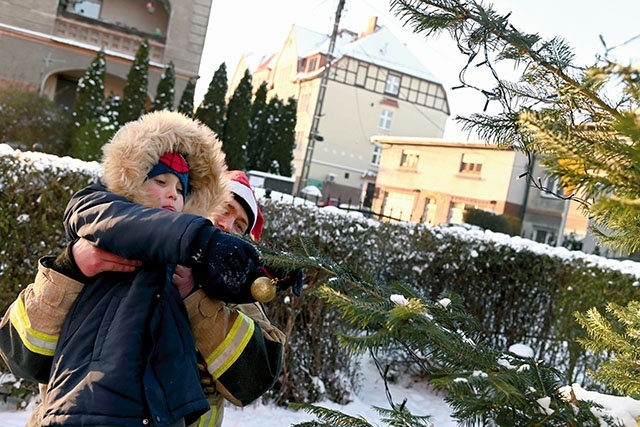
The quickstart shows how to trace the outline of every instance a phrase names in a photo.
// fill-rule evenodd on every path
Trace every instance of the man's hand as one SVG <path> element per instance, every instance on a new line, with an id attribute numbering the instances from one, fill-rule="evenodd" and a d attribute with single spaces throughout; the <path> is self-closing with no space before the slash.
<path id="1" fill-rule="evenodd" d="M 192 290 L 194 286 L 194 280 L 193 276 L 192 269 L 181 265 L 177 265 L 174 273 L 172 277 L 172 281 L 174 286 L 178 289 L 180 296 L 184 299 Z"/>
<path id="2" fill-rule="evenodd" d="M 138 267 L 142 265 L 142 261 L 129 260 L 111 253 L 92 245 L 88 240 L 82 238 L 73 244 L 72 249 L 72 255 L 75 262 L 78 267 L 83 274 L 88 277 L 92 277 L 100 273 L 108 271 L 115 272 L 133 272 Z"/>

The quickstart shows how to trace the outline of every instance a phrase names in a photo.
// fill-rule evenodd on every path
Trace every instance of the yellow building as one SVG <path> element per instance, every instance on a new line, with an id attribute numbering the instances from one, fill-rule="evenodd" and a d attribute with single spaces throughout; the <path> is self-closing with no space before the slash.
<path id="1" fill-rule="evenodd" d="M 77 82 L 100 49 L 104 49 L 107 63 L 106 93 L 121 94 L 133 59 L 143 39 L 149 39 L 149 98 L 153 99 L 157 85 L 167 64 L 172 61 L 175 67 L 175 89 L 178 100 L 189 79 L 197 79 L 212 0 L 0 0 L 0 87 L 21 86 L 45 95 L 63 105 L 72 106 L 75 101 Z"/>
<path id="2" fill-rule="evenodd" d="M 372 207 L 372 211 L 394 219 L 438 225 L 446 223 L 462 224 L 465 208 L 473 208 L 518 218 L 521 223 L 521 236 L 544 243 L 555 244 L 559 239 L 572 233 L 582 239 L 586 234 L 588 220 L 580 212 L 577 203 L 562 200 L 550 193 L 534 186 L 527 180 L 526 175 L 531 167 L 530 176 L 543 187 L 556 193 L 560 191 L 555 181 L 548 176 L 537 161 L 530 165 L 526 157 L 520 152 L 483 143 L 457 142 L 428 138 L 373 136 L 370 141 L 381 150 L 381 157 Z"/>

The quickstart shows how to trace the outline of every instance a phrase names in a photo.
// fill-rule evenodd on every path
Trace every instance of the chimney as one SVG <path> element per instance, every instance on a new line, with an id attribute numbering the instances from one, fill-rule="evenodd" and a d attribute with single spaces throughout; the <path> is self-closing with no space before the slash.
<path id="1" fill-rule="evenodd" d="M 376 16 L 372 16 L 374 17 L 369 18 L 366 29 L 362 36 L 367 36 L 375 32 L 377 28 L 377 21 L 378 17 Z"/>

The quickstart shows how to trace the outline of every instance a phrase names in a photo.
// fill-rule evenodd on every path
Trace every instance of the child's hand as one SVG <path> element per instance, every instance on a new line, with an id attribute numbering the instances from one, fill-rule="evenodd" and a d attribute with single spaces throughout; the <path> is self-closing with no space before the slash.
<path id="1" fill-rule="evenodd" d="M 226 233 L 215 227 L 203 227 L 194 244 L 193 258 L 194 262 L 193 266 L 196 281 L 210 297 L 224 302 L 237 304 L 252 303 L 256 301 L 250 291 L 253 281 L 262 275 L 260 253 L 252 244 L 239 237 Z"/>
<path id="2" fill-rule="evenodd" d="M 190 294 L 193 289 L 195 283 L 193 278 L 192 269 L 181 265 L 177 265 L 174 273 L 172 277 L 172 281 L 174 285 L 178 290 L 180 295 L 183 299 Z"/>

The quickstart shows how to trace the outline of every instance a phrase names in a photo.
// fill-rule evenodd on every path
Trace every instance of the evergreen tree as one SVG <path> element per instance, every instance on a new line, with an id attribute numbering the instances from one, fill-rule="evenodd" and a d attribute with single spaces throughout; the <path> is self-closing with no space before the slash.
<path id="1" fill-rule="evenodd" d="M 251 129 L 248 140 L 247 147 L 247 170 L 252 170 L 267 171 L 264 161 L 267 151 L 267 104 L 266 100 L 267 94 L 267 83 L 263 82 L 256 91 L 251 108 Z"/>
<path id="2" fill-rule="evenodd" d="M 146 109 L 148 86 L 149 50 L 148 40 L 144 39 L 141 43 L 128 74 L 126 83 L 123 90 L 123 95 L 119 115 L 120 125 L 137 119 L 145 113 Z"/>
<path id="3" fill-rule="evenodd" d="M 271 173 L 276 173 L 272 171 L 279 169 L 276 158 L 276 146 L 281 137 L 281 128 L 280 124 L 282 120 L 283 108 L 283 102 L 279 97 L 275 96 L 268 101 L 266 112 L 265 128 L 263 129 L 265 143 L 262 149 L 260 164 L 261 170 Z"/>
<path id="4" fill-rule="evenodd" d="M 247 69 L 244 75 L 229 102 L 224 130 L 222 135 L 223 149 L 226 155 L 227 164 L 230 169 L 245 169 L 246 163 L 246 150 L 250 129 L 252 90 L 252 77 Z"/>
<path id="5" fill-rule="evenodd" d="M 211 128 L 217 135 L 222 136 L 224 130 L 227 113 L 227 106 L 225 98 L 228 88 L 226 65 L 224 61 L 215 72 L 210 83 L 202 102 L 196 112 L 196 118 Z"/>
<path id="6" fill-rule="evenodd" d="M 175 75 L 174 64 L 170 61 L 165 70 L 158 84 L 156 92 L 156 96 L 152 104 L 150 111 L 155 111 L 164 110 L 173 111 L 175 98 Z"/>
<path id="7" fill-rule="evenodd" d="M 576 313 L 576 317 L 581 326 L 588 331 L 588 336 L 579 340 L 588 350 L 608 355 L 615 353 L 615 357 L 605 362 L 595 371 L 589 373 L 596 379 L 623 394 L 637 397 L 640 393 L 640 369 L 638 362 L 640 355 L 640 339 L 637 332 L 640 328 L 640 303 L 636 301 L 630 301 L 626 307 L 611 303 L 607 305 L 607 315 L 603 315 L 595 307 L 584 313 Z"/>
<path id="8" fill-rule="evenodd" d="M 119 114 L 120 100 L 117 96 L 111 93 L 105 102 L 102 108 L 102 114 L 94 119 L 88 122 L 80 128 L 79 134 L 83 135 L 87 142 L 83 146 L 91 150 L 84 153 L 85 159 L 91 161 L 99 161 L 102 157 L 102 146 L 108 142 L 115 133 L 119 127 L 118 114 Z"/>
<path id="9" fill-rule="evenodd" d="M 186 115 L 191 118 L 195 117 L 194 110 L 194 103 L 195 89 L 196 85 L 195 81 L 190 79 L 187 83 L 180 99 L 178 107 L 178 111 Z"/>
<path id="10" fill-rule="evenodd" d="M 295 99 L 291 97 L 285 104 L 281 103 L 278 107 L 279 113 L 278 118 L 271 124 L 275 130 L 269 157 L 271 158 L 270 166 L 268 172 L 284 176 L 292 176 L 292 171 L 293 151 L 295 144 L 295 134 L 296 120 L 297 104 Z"/>
<path id="11" fill-rule="evenodd" d="M 101 154 L 101 141 L 97 140 L 94 133 L 92 131 L 91 124 L 99 120 L 104 111 L 103 108 L 105 87 L 106 71 L 106 63 L 104 51 L 100 50 L 87 69 L 83 77 L 79 80 L 77 88 L 75 105 L 72 115 L 71 154 L 73 157 L 85 160 L 96 160 L 100 158 Z"/>

